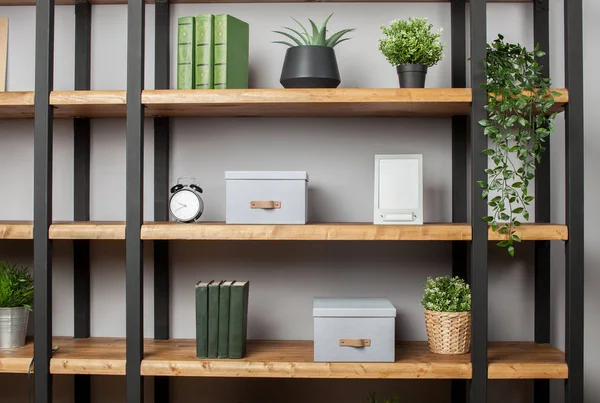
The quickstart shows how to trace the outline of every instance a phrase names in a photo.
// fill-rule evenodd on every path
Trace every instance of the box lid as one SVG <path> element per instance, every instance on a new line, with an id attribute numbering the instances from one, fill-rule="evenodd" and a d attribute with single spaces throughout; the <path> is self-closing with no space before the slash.
<path id="1" fill-rule="evenodd" d="M 396 309 L 387 298 L 314 298 L 313 303 L 313 317 L 396 317 Z"/>
<path id="2" fill-rule="evenodd" d="M 225 171 L 225 180 L 301 180 L 308 181 L 309 179 L 306 171 Z"/>

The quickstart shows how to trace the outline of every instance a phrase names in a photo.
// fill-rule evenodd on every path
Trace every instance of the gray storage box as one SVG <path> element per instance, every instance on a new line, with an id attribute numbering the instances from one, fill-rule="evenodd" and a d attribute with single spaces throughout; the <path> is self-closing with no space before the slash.
<path id="1" fill-rule="evenodd" d="M 395 362 L 395 326 L 396 308 L 385 298 L 315 298 L 313 302 L 314 330 L 314 362 Z"/>
<path id="2" fill-rule="evenodd" d="M 226 183 L 226 224 L 307 224 L 307 194 L 308 174 L 303 171 L 226 171 L 225 175 Z"/>

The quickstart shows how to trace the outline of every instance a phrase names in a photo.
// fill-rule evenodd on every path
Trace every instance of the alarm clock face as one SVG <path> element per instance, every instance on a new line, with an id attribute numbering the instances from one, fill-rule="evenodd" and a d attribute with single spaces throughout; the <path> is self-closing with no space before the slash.
<path id="1" fill-rule="evenodd" d="M 197 218 L 201 215 L 203 207 L 201 199 L 192 190 L 184 189 L 172 195 L 170 202 L 170 209 L 172 214 L 177 220 L 185 222 L 191 221 Z"/>

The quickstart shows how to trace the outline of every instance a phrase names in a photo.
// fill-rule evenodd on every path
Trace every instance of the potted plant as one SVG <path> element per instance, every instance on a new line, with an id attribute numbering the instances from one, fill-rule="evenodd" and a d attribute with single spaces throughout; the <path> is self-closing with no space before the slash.
<path id="1" fill-rule="evenodd" d="M 432 31 L 433 25 L 428 23 L 427 18 L 410 18 L 406 20 L 392 20 L 389 27 L 381 26 L 384 36 L 379 39 L 379 49 L 390 63 L 396 67 L 399 78 L 399 84 L 401 88 L 424 88 L 427 71 L 428 67 L 436 65 L 443 57 L 444 44 L 440 41 L 441 28 L 436 32 Z"/>
<path id="2" fill-rule="evenodd" d="M 341 83 L 334 47 L 340 43 L 349 39 L 342 37 L 355 29 L 344 29 L 327 37 L 327 24 L 333 13 L 323 23 L 319 29 L 315 23 L 309 19 L 312 29 L 312 35 L 300 22 L 292 18 L 299 26 L 302 32 L 292 28 L 283 27 L 290 32 L 280 31 L 272 31 L 287 38 L 291 41 L 273 41 L 289 47 L 286 52 L 280 82 L 286 88 L 336 88 Z"/>
<path id="3" fill-rule="evenodd" d="M 432 352 L 438 354 L 464 354 L 470 352 L 471 342 L 471 294 L 469 285 L 463 280 L 458 277 L 445 276 L 434 279 L 428 278 L 424 287 L 424 296 L 420 302 L 425 310 L 425 320 L 429 346 Z"/>
<path id="4" fill-rule="evenodd" d="M 22 347 L 25 343 L 29 312 L 33 303 L 34 288 L 33 279 L 26 268 L 16 266 L 6 262 L 0 262 L 0 348 L 13 348 Z"/>
<path id="5" fill-rule="evenodd" d="M 485 169 L 489 179 L 478 183 L 483 188 L 481 197 L 486 198 L 493 214 L 482 218 L 497 232 L 504 235 L 506 239 L 499 241 L 498 246 L 507 248 L 509 255 L 514 256 L 514 244 L 521 241 L 515 230 L 521 223 L 521 217 L 525 220 L 529 219 L 528 207 L 535 198 L 527 193 L 530 182 L 535 176 L 536 163 L 540 163 L 546 139 L 554 130 L 553 121 L 556 117 L 556 113 L 550 113 L 550 109 L 554 103 L 554 97 L 562 94 L 551 91 L 551 80 L 543 76 L 542 67 L 535 59 L 544 55 L 537 45 L 532 52 L 518 44 L 505 43 L 503 35 L 499 35 L 493 43 L 487 45 L 487 54 L 484 63 L 487 80 L 481 87 L 487 92 L 487 104 L 485 108 L 488 113 L 488 119 L 482 120 L 478 123 L 484 127 L 484 134 L 489 138 L 491 147 L 483 151 L 493 163 L 493 167 Z"/>

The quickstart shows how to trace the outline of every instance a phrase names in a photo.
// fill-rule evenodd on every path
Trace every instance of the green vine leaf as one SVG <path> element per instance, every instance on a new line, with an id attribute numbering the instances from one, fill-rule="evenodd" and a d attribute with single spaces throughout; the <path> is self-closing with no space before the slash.
<path id="1" fill-rule="evenodd" d="M 550 109 L 554 103 L 554 98 L 563 94 L 551 90 L 551 80 L 543 76 L 542 69 L 537 59 L 545 54 L 538 44 L 532 52 L 519 44 L 506 43 L 502 34 L 496 40 L 487 45 L 487 53 L 484 65 L 487 80 L 482 86 L 488 95 L 486 109 L 489 118 L 478 121 L 484 129 L 484 135 L 489 138 L 490 147 L 482 151 L 494 164 L 494 168 L 485 168 L 488 180 L 479 184 L 482 188 L 482 197 L 491 197 L 487 204 L 494 212 L 489 216 L 483 217 L 484 221 L 491 224 L 492 230 L 508 237 L 497 243 L 499 247 L 507 248 L 509 255 L 514 256 L 515 244 L 522 241 L 515 233 L 515 228 L 521 225 L 520 219 L 528 220 L 530 216 L 527 208 L 535 198 L 528 195 L 528 185 L 535 176 L 536 164 L 540 163 L 542 154 L 545 150 L 545 139 L 553 132 L 556 113 L 550 113 Z"/>

